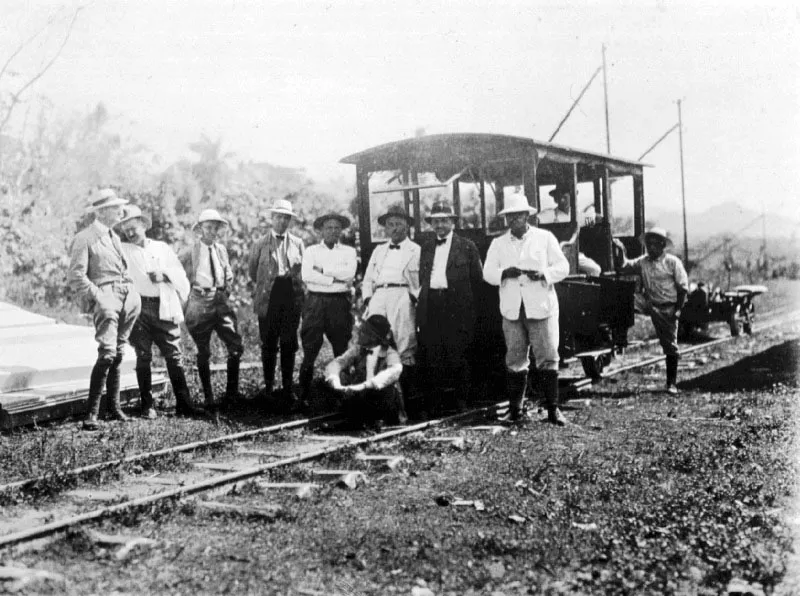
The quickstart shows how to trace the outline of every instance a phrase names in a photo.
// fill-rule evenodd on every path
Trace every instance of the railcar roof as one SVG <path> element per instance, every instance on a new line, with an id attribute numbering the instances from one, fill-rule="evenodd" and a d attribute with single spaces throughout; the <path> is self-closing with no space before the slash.
<path id="1" fill-rule="evenodd" d="M 437 171 L 451 167 L 456 163 L 469 164 L 479 164 L 523 155 L 527 152 L 536 150 L 540 160 L 564 163 L 575 163 L 588 166 L 598 166 L 607 165 L 618 174 L 639 172 L 648 165 L 641 162 L 539 141 L 530 138 L 507 135 L 480 133 L 453 133 L 432 135 L 406 139 L 376 146 L 342 158 L 339 162 L 361 166 L 369 171 L 413 168 L 419 171 Z"/>

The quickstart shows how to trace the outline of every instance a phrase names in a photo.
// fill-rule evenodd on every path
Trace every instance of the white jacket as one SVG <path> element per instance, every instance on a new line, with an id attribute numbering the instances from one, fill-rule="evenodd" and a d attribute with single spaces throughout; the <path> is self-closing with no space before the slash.
<path id="1" fill-rule="evenodd" d="M 569 264 L 562 251 L 556 238 L 551 232 L 534 227 L 530 227 L 520 240 L 513 237 L 510 231 L 493 240 L 489 248 L 483 270 L 484 279 L 489 284 L 500 287 L 500 310 L 503 317 L 509 320 L 519 320 L 520 306 L 524 303 L 527 319 L 544 319 L 559 313 L 559 306 L 554 284 L 565 278 L 569 272 Z M 524 270 L 536 270 L 543 274 L 544 280 L 532 280 L 524 273 L 517 278 L 501 279 L 502 272 L 509 267 L 517 267 Z"/>

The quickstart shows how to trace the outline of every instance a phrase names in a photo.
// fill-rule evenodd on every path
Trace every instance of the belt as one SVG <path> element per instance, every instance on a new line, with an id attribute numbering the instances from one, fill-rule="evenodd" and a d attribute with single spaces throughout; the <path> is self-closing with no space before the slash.
<path id="1" fill-rule="evenodd" d="M 391 288 L 409 288 L 408 284 L 398 283 L 384 283 L 386 284 L 381 284 L 376 286 L 376 289 Z"/>
<path id="2" fill-rule="evenodd" d="M 205 288 L 194 286 L 190 289 L 195 293 L 202 296 L 206 296 L 210 295 L 215 294 L 219 291 L 223 291 L 225 288 Z"/>
<path id="3" fill-rule="evenodd" d="M 129 279 L 122 279 L 112 280 L 106 281 L 96 285 L 97 287 L 101 287 L 109 285 L 125 285 L 133 283 Z"/>
<path id="4" fill-rule="evenodd" d="M 448 291 L 450 289 L 448 288 L 429 288 L 429 292 L 432 293 L 444 293 Z"/>
<path id="5" fill-rule="evenodd" d="M 344 292 L 327 292 L 309 291 L 306 293 L 310 296 L 333 297 L 350 297 L 351 293 L 346 291 Z"/>
<path id="6" fill-rule="evenodd" d="M 676 307 L 678 303 L 674 302 L 660 303 L 651 302 L 651 305 L 657 307 L 657 308 Z"/>
<path id="7" fill-rule="evenodd" d="M 157 303 L 160 301 L 160 297 L 140 296 L 142 302 Z"/>

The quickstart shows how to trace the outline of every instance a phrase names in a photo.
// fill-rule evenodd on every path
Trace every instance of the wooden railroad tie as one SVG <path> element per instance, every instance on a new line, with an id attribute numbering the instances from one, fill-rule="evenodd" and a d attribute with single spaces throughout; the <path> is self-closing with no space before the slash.
<path id="1" fill-rule="evenodd" d="M 260 481 L 255 484 L 262 490 L 285 489 L 290 489 L 294 490 L 295 494 L 298 498 L 307 498 L 313 490 L 318 488 L 321 486 L 315 483 L 293 482 L 272 482 Z"/>
<path id="2" fill-rule="evenodd" d="M 361 484 L 366 483 L 366 477 L 363 472 L 348 470 L 312 470 L 310 474 L 329 480 L 336 481 L 338 486 L 350 489 L 355 489 Z"/>
<path id="3" fill-rule="evenodd" d="M 465 448 L 466 444 L 464 437 L 435 437 L 433 438 L 427 438 L 426 441 L 433 443 L 447 443 L 453 448 L 457 450 L 462 450 Z"/>
<path id="4" fill-rule="evenodd" d="M 214 501 L 203 501 L 199 500 L 194 503 L 199 509 L 207 511 L 213 514 L 233 514 L 241 517 L 274 520 L 283 509 L 278 505 L 272 504 L 268 504 L 257 506 L 245 506 Z"/>
<path id="5" fill-rule="evenodd" d="M 408 459 L 403 456 L 397 455 L 368 455 L 363 453 L 359 453 L 354 457 L 361 461 L 382 463 L 388 470 L 393 471 L 397 469 L 403 464 L 408 462 Z"/>

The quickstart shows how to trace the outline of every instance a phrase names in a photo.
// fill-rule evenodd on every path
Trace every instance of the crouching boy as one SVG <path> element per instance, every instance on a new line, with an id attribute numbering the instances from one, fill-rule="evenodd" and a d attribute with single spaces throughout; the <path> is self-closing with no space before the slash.
<path id="1" fill-rule="evenodd" d="M 346 351 L 328 364 L 325 370 L 325 385 L 331 397 L 341 401 L 343 413 L 355 423 L 360 424 L 404 424 L 407 420 L 402 393 L 399 382 L 403 367 L 388 320 L 383 315 L 372 315 L 359 328 L 357 339 L 352 341 Z"/>

